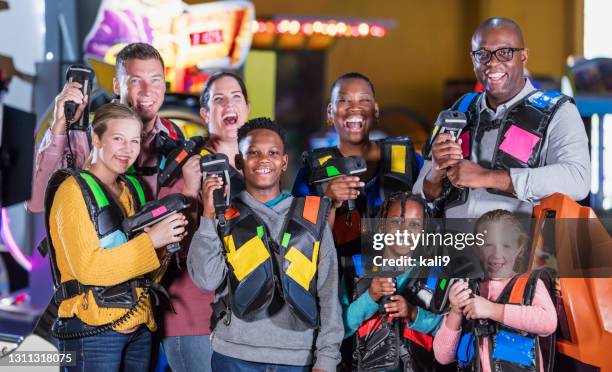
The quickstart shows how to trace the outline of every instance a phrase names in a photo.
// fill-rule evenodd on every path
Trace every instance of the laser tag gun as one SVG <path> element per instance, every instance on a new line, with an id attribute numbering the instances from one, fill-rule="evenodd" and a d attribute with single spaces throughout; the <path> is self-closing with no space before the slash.
<path id="1" fill-rule="evenodd" d="M 210 175 L 215 175 L 219 177 L 223 180 L 223 187 L 213 191 L 213 201 L 216 215 L 220 225 L 223 226 L 225 223 L 225 212 L 230 203 L 230 191 L 231 187 L 229 174 L 230 168 L 228 156 L 222 153 L 216 153 L 201 156 L 200 165 L 203 176 L 203 179 Z M 227 186 L 228 194 L 224 196 L 224 191 L 226 185 Z"/>
<path id="2" fill-rule="evenodd" d="M 122 225 L 122 229 L 130 239 L 144 231 L 145 228 L 153 225 L 171 215 L 182 211 L 190 206 L 188 199 L 183 195 L 178 193 L 169 195 L 161 199 L 146 203 L 136 214 L 123 220 Z M 171 254 L 176 253 L 180 250 L 180 243 L 171 243 L 166 247 L 166 251 Z"/>
<path id="3" fill-rule="evenodd" d="M 76 82 L 81 84 L 81 90 L 84 96 L 90 96 L 94 78 L 94 73 L 92 69 L 82 64 L 74 64 L 69 66 L 66 72 L 66 82 Z M 89 114 L 87 109 L 83 112 L 81 123 L 73 122 L 78 106 L 77 102 L 71 101 L 67 101 L 64 106 L 64 112 L 67 124 L 70 129 L 83 130 L 87 130 L 89 126 Z"/>
<path id="4" fill-rule="evenodd" d="M 451 134 L 456 142 L 467 123 L 467 118 L 464 112 L 453 110 L 445 110 L 440 112 L 435 123 L 436 129 L 434 129 L 435 135 L 431 142 L 432 143 L 439 134 L 446 133 Z M 454 187 L 446 177 L 443 181 L 442 194 L 434 203 L 434 215 L 438 217 L 442 217 L 443 211 L 448 208 L 458 205 L 464 204 L 467 200 L 469 189 L 459 189 Z"/>
<path id="5" fill-rule="evenodd" d="M 164 187 L 171 183 L 179 174 L 184 164 L 191 156 L 199 153 L 204 146 L 204 138 L 201 136 L 194 136 L 184 141 L 176 148 L 169 153 L 167 157 L 162 157 L 159 167 L 160 171 L 158 174 L 158 183 L 159 187 Z"/>
<path id="6" fill-rule="evenodd" d="M 467 118 L 465 113 L 459 111 L 453 110 L 445 110 L 440 112 L 436 121 L 435 126 L 439 127 L 436 136 L 440 134 L 446 133 L 450 133 L 455 139 L 457 139 L 467 124 Z"/>
<path id="7" fill-rule="evenodd" d="M 330 180 L 339 176 L 357 176 L 366 172 L 367 168 L 366 162 L 362 157 L 356 156 L 351 156 L 347 157 L 332 157 L 320 166 L 315 167 L 311 169 L 310 175 L 308 180 L 309 184 L 322 184 L 330 181 Z M 355 200 L 347 200 L 347 205 L 349 212 L 347 215 L 347 220 L 350 218 L 351 212 L 355 207 Z"/>
<path id="8" fill-rule="evenodd" d="M 182 143 L 171 138 L 165 131 L 161 131 L 156 135 L 154 144 L 155 148 L 155 152 L 163 157 L 168 157 L 172 151 L 178 148 Z"/>
<path id="9" fill-rule="evenodd" d="M 455 282 L 460 281 L 467 281 L 470 289 L 477 294 L 478 282 L 484 278 L 484 273 L 481 267 L 476 254 L 465 253 L 451 258 L 450 262 L 446 267 L 441 266 L 425 267 L 426 266 L 415 267 L 411 273 L 411 277 L 407 287 L 407 300 L 414 305 L 419 306 L 435 314 L 443 314 L 448 312 L 450 304 L 448 298 L 450 289 Z"/>

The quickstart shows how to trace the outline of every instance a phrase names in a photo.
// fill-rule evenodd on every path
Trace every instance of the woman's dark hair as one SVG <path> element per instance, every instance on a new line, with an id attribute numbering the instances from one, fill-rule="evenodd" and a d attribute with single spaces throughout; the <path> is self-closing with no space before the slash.
<path id="1" fill-rule="evenodd" d="M 210 91 L 214 83 L 219 79 L 225 77 L 230 77 L 236 80 L 239 85 L 246 102 L 248 103 L 248 99 L 247 90 L 244 82 L 241 77 L 233 73 L 229 72 L 219 72 L 210 76 L 204 85 L 200 98 L 200 106 L 208 112 L 210 109 L 208 102 L 210 98 Z"/>

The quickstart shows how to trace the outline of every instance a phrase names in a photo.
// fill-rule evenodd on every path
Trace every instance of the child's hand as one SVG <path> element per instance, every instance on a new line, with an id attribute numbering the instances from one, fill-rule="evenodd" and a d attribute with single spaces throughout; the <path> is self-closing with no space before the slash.
<path id="1" fill-rule="evenodd" d="M 412 305 L 408 304 L 404 297 L 400 295 L 393 295 L 390 302 L 384 305 L 385 311 L 392 317 L 408 317 L 409 313 L 412 312 Z"/>
<path id="2" fill-rule="evenodd" d="M 327 196 L 333 200 L 335 208 L 338 208 L 344 201 L 349 200 L 356 199 L 359 194 L 358 188 L 365 186 L 364 182 L 360 181 L 359 177 L 353 176 L 339 176 L 330 181 L 325 192 L 325 196 Z"/>
<path id="3" fill-rule="evenodd" d="M 203 216 L 212 220 L 215 216 L 215 211 L 214 204 L 213 191 L 223 188 L 223 179 L 215 175 L 211 175 L 207 176 L 203 183 L 202 188 L 202 196 L 203 212 Z"/>
<path id="4" fill-rule="evenodd" d="M 373 277 L 371 283 L 370 287 L 368 290 L 370 297 L 376 302 L 378 302 L 382 296 L 393 295 L 395 292 L 395 285 L 394 281 L 390 278 L 378 277 Z"/>
<path id="5" fill-rule="evenodd" d="M 470 290 L 466 281 L 456 281 L 452 286 L 449 292 L 449 299 L 451 306 L 451 311 L 458 315 L 462 314 L 463 307 L 465 306 L 466 302 L 472 294 L 471 288 Z"/>
<path id="6" fill-rule="evenodd" d="M 498 321 L 503 318 L 498 315 L 500 308 L 503 315 L 503 307 L 501 308 L 499 307 L 504 305 L 494 303 L 480 296 L 475 296 L 468 299 L 465 305 L 462 310 L 467 319 L 492 319 Z"/>

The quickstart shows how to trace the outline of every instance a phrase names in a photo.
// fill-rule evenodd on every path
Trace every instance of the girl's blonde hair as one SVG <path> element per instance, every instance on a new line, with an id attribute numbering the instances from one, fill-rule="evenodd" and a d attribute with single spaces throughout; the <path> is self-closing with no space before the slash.
<path id="1" fill-rule="evenodd" d="M 101 138 L 106 131 L 107 130 L 109 121 L 117 119 L 130 119 L 134 120 L 140 124 L 141 132 L 141 136 L 142 138 L 143 123 L 139 116 L 128 106 L 118 103 L 107 103 L 97 109 L 94 116 L 91 127 L 92 133 Z M 91 165 L 93 150 L 90 154 L 83 167 L 85 169 Z"/>
<path id="2" fill-rule="evenodd" d="M 521 251 L 517 257 L 515 265 L 515 269 L 518 269 L 518 267 L 522 261 L 523 256 L 526 252 L 529 241 L 529 237 L 520 221 L 512 212 L 501 209 L 497 209 L 484 213 L 477 221 L 475 227 L 475 232 L 478 233 L 484 229 L 484 225 L 492 223 L 504 223 L 508 230 L 514 230 L 518 243 L 518 245 Z"/>

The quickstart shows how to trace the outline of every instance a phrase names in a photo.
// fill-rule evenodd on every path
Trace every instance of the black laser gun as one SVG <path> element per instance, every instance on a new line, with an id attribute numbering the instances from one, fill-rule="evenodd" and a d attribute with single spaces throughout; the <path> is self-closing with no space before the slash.
<path id="1" fill-rule="evenodd" d="M 431 267 L 419 267 L 414 269 L 414 274 L 408 283 L 408 301 L 429 311 L 436 314 L 443 314 L 448 312 L 450 307 L 449 298 L 450 289 L 456 281 L 467 281 L 469 287 L 473 292 L 477 291 L 478 282 L 484 278 L 484 274 L 475 255 L 465 255 L 458 255 L 451 259 L 451 264 L 446 267 L 435 266 Z"/>
<path id="2" fill-rule="evenodd" d="M 90 96 L 94 78 L 94 73 L 92 69 L 82 64 L 74 64 L 69 66 L 66 72 L 66 82 L 76 82 L 81 84 L 81 90 L 84 96 Z M 71 101 L 67 101 L 64 106 L 64 112 L 67 122 L 71 129 L 83 130 L 87 130 L 89 118 L 84 115 L 80 125 L 78 122 L 73 123 L 78 106 L 77 102 Z"/>
<path id="3" fill-rule="evenodd" d="M 436 121 L 435 125 L 439 127 L 438 134 L 446 133 L 450 133 L 456 140 L 459 136 L 467 124 L 467 118 L 465 113 L 459 111 L 453 110 L 445 110 L 440 112 Z"/>
<path id="4" fill-rule="evenodd" d="M 310 184 L 319 184 L 327 182 L 334 178 L 341 176 L 357 176 L 366 172 L 367 168 L 366 162 L 362 157 L 356 156 L 351 156 L 347 157 L 341 157 L 331 158 L 321 165 L 321 166 L 313 168 L 308 179 Z M 347 206 L 350 212 L 355 208 L 355 200 L 347 200 Z"/>
<path id="5" fill-rule="evenodd" d="M 200 164 L 201 170 L 204 178 L 210 175 L 215 175 L 219 177 L 223 180 L 223 187 L 213 191 L 213 200 L 215 209 L 215 213 L 220 223 L 223 224 L 225 220 L 224 218 L 225 212 L 230 202 L 230 194 L 229 190 L 231 189 L 229 171 L 229 160 L 226 154 L 220 153 L 213 154 L 208 154 L 201 157 Z M 227 185 L 228 194 L 224 196 L 224 189 Z"/>
<path id="6" fill-rule="evenodd" d="M 168 185 L 179 176 L 181 170 L 186 161 L 192 156 L 200 152 L 204 146 L 204 138 L 201 136 L 194 136 L 184 141 L 177 147 L 169 153 L 167 157 L 163 158 L 160 162 L 160 172 L 158 175 L 158 182 L 160 188 Z"/>
<path id="7" fill-rule="evenodd" d="M 122 230 L 127 234 L 130 239 L 142 232 L 147 227 L 151 226 L 156 223 L 171 215 L 182 211 L 190 206 L 188 199 L 183 195 L 178 193 L 169 195 L 159 200 L 148 202 L 141 208 L 139 212 L 134 215 L 123 220 L 122 225 Z M 171 243 L 166 248 L 167 252 L 171 254 L 178 252 L 180 249 L 180 243 Z"/>

